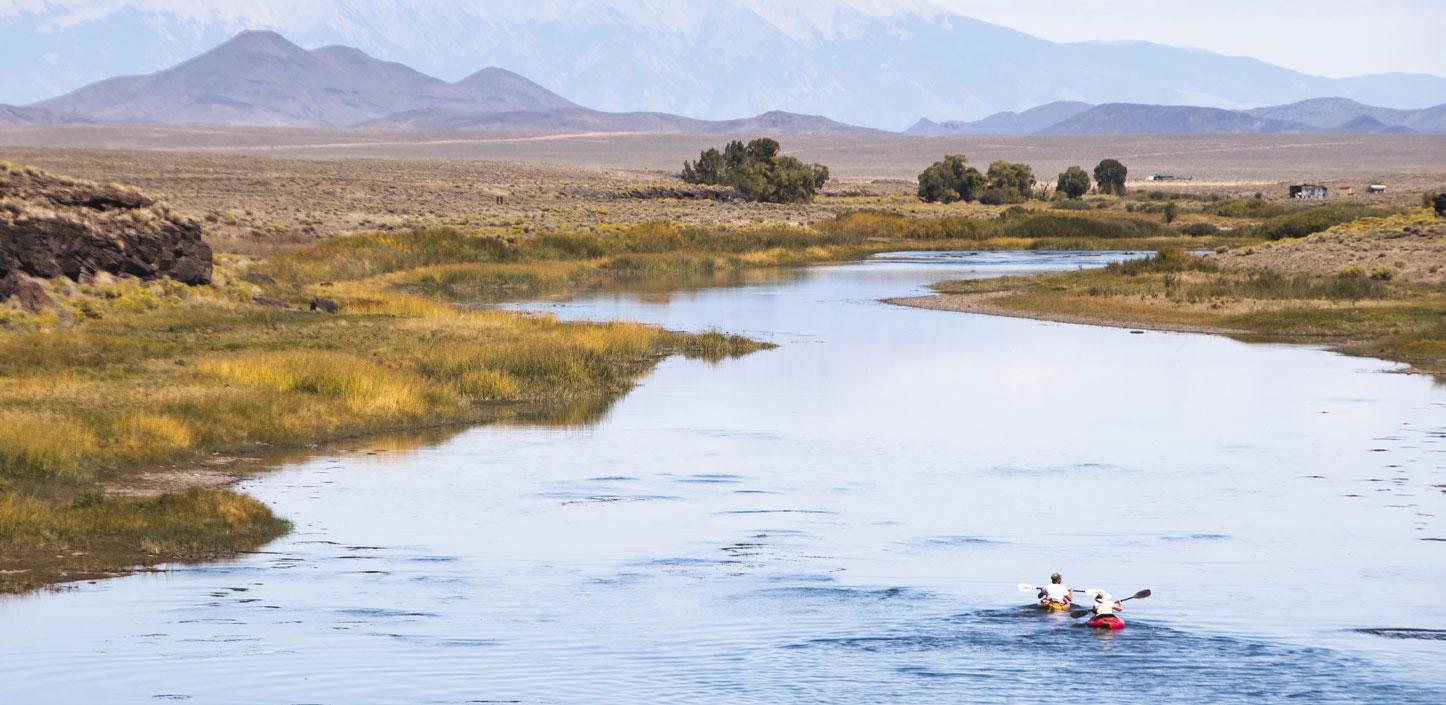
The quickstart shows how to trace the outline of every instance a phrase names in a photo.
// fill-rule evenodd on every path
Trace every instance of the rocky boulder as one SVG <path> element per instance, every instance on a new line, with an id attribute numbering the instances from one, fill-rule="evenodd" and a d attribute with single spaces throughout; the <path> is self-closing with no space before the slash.
<path id="1" fill-rule="evenodd" d="M 64 276 L 78 282 L 89 282 L 99 273 L 134 276 L 146 280 L 168 277 L 193 286 L 211 282 L 212 250 L 202 239 L 200 225 L 173 212 L 149 198 L 130 189 L 64 178 L 35 169 L 0 162 L 0 301 L 11 297 L 23 286 L 24 277 L 52 278 Z"/>

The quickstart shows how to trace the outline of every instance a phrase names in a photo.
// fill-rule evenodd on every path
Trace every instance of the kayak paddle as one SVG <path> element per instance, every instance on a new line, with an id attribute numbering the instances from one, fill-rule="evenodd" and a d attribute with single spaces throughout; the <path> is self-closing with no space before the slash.
<path id="1" fill-rule="evenodd" d="M 1122 603 L 1134 599 L 1144 599 L 1150 597 L 1153 592 L 1148 589 L 1140 591 L 1129 597 L 1126 597 L 1117 601 Z M 1077 610 L 1070 613 L 1071 618 L 1080 618 L 1090 614 L 1093 610 Z"/>
<path id="2" fill-rule="evenodd" d="M 1017 589 L 1022 592 L 1036 592 L 1041 589 L 1037 586 L 1026 584 L 1018 584 Z M 1076 589 L 1072 589 L 1072 592 L 1080 593 L 1089 592 L 1088 590 Z"/>

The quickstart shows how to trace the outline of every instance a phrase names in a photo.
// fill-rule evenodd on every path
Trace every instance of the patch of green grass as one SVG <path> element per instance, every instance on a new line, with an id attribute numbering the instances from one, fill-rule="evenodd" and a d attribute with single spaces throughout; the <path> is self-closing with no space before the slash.
<path id="1" fill-rule="evenodd" d="M 1010 221 L 1003 227 L 1001 234 L 1007 237 L 1027 238 L 1073 238 L 1096 239 L 1143 238 L 1159 236 L 1167 232 L 1163 226 L 1154 221 L 1122 217 L 1093 217 L 1053 214 L 1044 214 Z"/>
<path id="2" fill-rule="evenodd" d="M 1358 204 L 1334 204 L 1304 208 L 1271 217 L 1249 229 L 1249 234 L 1255 237 L 1273 240 L 1302 237 L 1327 230 L 1333 227 L 1368 217 L 1375 218 L 1389 216 L 1397 211 L 1389 209 L 1369 207 Z"/>
<path id="3" fill-rule="evenodd" d="M 1410 284 L 1348 270 L 1332 275 L 1221 268 L 1213 262 L 1168 249 L 1148 258 L 1112 264 L 1104 268 L 1038 276 L 941 283 L 934 288 L 943 293 L 991 296 L 989 303 L 1004 309 L 1048 317 L 1121 325 L 1156 325 L 1250 334 L 1253 339 L 1325 342 L 1348 352 L 1402 361 L 1432 374 L 1446 374 L 1446 286 Z"/>
<path id="4" fill-rule="evenodd" d="M 153 562 L 199 558 L 252 547 L 281 531 L 284 523 L 247 498 L 223 492 L 170 494 L 151 499 L 106 498 L 99 488 L 126 481 L 136 470 L 190 461 L 209 453 L 280 447 L 438 424 L 470 423 L 524 412 L 559 421 L 592 418 L 665 355 L 678 354 L 715 361 L 768 346 L 725 333 L 684 334 L 628 323 L 565 323 L 548 316 L 454 308 L 443 301 L 496 301 L 594 289 L 664 290 L 736 281 L 744 270 L 856 259 L 885 250 L 918 248 L 1143 247 L 1155 239 L 1124 236 L 1165 232 L 1124 220 L 1090 219 L 1083 231 L 1021 212 L 1000 221 L 954 215 L 922 219 L 868 211 L 843 216 L 814 228 L 772 226 L 723 229 L 651 223 L 592 232 L 552 232 L 508 237 L 450 229 L 358 234 L 323 240 L 261 262 L 220 261 L 216 287 L 201 290 L 133 282 L 53 292 L 71 316 L 30 317 L 0 335 L 0 543 L 27 572 L 0 585 L 11 590 Z M 296 305 L 324 296 L 341 304 L 340 315 L 256 306 L 250 301 L 256 292 Z M 1049 223 L 1056 237 L 1006 237 L 1006 230 L 1031 221 Z"/>
<path id="5" fill-rule="evenodd" d="M 17 492 L 0 492 L 0 593 L 25 591 L 60 581 L 103 577 L 133 567 L 167 562 L 204 560 L 256 549 L 286 532 L 289 525 L 256 500 L 227 490 L 192 490 L 146 498 L 108 497 L 95 490 L 79 492 L 68 498 L 41 497 Z"/>

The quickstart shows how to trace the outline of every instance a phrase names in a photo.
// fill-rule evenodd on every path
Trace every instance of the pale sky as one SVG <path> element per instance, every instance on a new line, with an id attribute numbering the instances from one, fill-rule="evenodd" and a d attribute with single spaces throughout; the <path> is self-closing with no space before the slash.
<path id="1" fill-rule="evenodd" d="M 1311 74 L 1338 77 L 1395 71 L 1446 74 L 1446 0 L 732 0 L 744 5 L 761 8 L 773 21 L 790 25 L 815 24 L 830 13 L 830 5 L 847 4 L 879 15 L 941 5 L 964 14 L 1055 41 L 1141 40 L 1253 57 Z M 587 0 L 381 0 L 179 0 L 0 0 L 0 17 L 29 12 L 74 19 L 99 18 L 126 6 L 152 11 L 171 11 L 192 17 L 269 19 L 268 25 L 285 26 L 326 20 L 341 6 L 406 6 L 408 12 L 446 12 L 450 5 L 481 13 L 557 12 Z M 687 14 L 703 0 L 593 0 L 627 8 L 634 15 L 667 24 Z"/>
<path id="2" fill-rule="evenodd" d="M 1115 40 L 1134 39 L 1172 45 L 1203 48 L 1226 54 L 1249 56 L 1311 74 L 1338 77 L 1397 71 L 1418 72 L 1446 76 L 1446 0 L 934 0 L 961 13 L 1055 41 Z"/>

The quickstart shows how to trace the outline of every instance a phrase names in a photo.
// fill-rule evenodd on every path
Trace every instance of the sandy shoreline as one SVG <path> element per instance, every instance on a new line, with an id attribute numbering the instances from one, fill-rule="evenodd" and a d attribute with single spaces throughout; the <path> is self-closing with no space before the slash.
<path id="1" fill-rule="evenodd" d="M 1279 336 L 1263 336 L 1258 332 L 1214 326 L 1162 323 L 1126 322 L 1102 317 L 1061 314 L 1047 314 L 1011 309 L 989 303 L 993 299 L 1011 292 L 1006 291 L 968 294 L 938 294 L 884 299 L 883 303 L 916 308 L 1018 318 L 1082 325 L 1089 325 L 1138 330 L 1210 334 L 1237 337 L 1283 337 Z"/>

